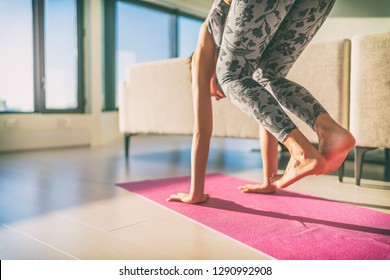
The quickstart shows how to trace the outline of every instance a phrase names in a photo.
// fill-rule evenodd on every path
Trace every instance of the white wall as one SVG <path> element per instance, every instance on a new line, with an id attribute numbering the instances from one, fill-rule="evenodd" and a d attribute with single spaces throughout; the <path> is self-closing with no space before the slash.
<path id="1" fill-rule="evenodd" d="M 101 112 L 102 104 L 104 74 L 103 67 L 104 38 L 103 19 L 103 6 L 101 0 L 85 0 L 84 21 L 86 35 L 84 39 L 85 79 L 85 94 L 87 102 L 86 114 L 4 114 L 0 115 L 0 151 L 6 151 L 21 150 L 39 148 L 85 145 L 97 146 L 104 144 L 120 136 L 118 126 L 118 112 Z"/>
<path id="2" fill-rule="evenodd" d="M 390 0 L 336 0 L 334 6 L 330 15 L 332 17 L 390 17 Z"/>
<path id="3" fill-rule="evenodd" d="M 350 39 L 356 35 L 373 33 L 386 32 L 390 32 L 390 17 L 382 18 L 377 17 L 369 18 L 361 17 L 355 18 L 347 17 L 345 18 L 329 17 L 325 22 L 316 35 L 313 40 L 317 41 L 322 40 L 327 40 L 347 38 Z"/>

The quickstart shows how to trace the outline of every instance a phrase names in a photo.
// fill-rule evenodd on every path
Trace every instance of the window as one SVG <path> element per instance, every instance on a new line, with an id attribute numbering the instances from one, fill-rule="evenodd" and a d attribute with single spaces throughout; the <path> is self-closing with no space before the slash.
<path id="1" fill-rule="evenodd" d="M 199 31 L 202 24 L 202 21 L 195 19 L 183 16 L 179 16 L 178 19 L 178 57 L 187 57 L 192 54 L 196 47 Z"/>
<path id="2" fill-rule="evenodd" d="M 172 56 L 171 49 L 170 33 L 171 27 L 171 15 L 157 10 L 154 10 L 120 1 L 117 4 L 117 28 L 116 33 L 117 35 L 116 58 L 117 65 L 116 66 L 117 79 L 116 88 L 119 89 L 119 84 L 126 80 L 127 68 L 132 64 L 138 62 L 145 62 L 166 59 Z"/>
<path id="3" fill-rule="evenodd" d="M 141 62 L 170 58 L 171 54 L 171 48 L 169 35 L 170 33 L 170 15 L 163 12 L 157 11 L 134 5 L 122 2 L 118 2 L 117 11 L 117 45 L 118 59 L 121 52 L 133 57 L 132 61 Z"/>
<path id="4" fill-rule="evenodd" d="M 77 5 L 76 1 L 45 0 L 45 47 L 44 45 L 45 52 L 45 104 L 47 109 L 76 109 L 78 106 L 78 77 L 77 64 L 78 48 L 77 43 L 78 39 L 77 34 Z"/>
<path id="5" fill-rule="evenodd" d="M 104 110 L 115 110 L 118 106 L 118 90 L 120 86 L 126 79 L 128 74 L 127 70 L 130 65 L 134 63 L 144 62 L 167 59 L 174 57 L 185 57 L 190 55 L 194 50 L 196 46 L 199 30 L 202 23 L 201 19 L 179 13 L 178 11 L 149 4 L 138 1 L 124 0 L 105 0 L 105 35 L 106 39 L 105 52 L 105 81 Z"/>
<path id="6" fill-rule="evenodd" d="M 32 5 L 31 0 L 24 0 L 14 1 L 0 0 L 0 36 L 1 40 L 0 49 L 0 112 L 8 111 L 17 112 L 30 112 L 34 111 L 33 61 L 33 50 Z"/>
<path id="7" fill-rule="evenodd" d="M 83 108 L 82 83 L 82 53 L 81 36 L 82 32 L 81 9 L 81 0 L 20 0 L 16 1 L 0 0 L 0 35 L 3 42 L 0 46 L 0 60 L 2 64 L 0 68 L 0 112 L 81 112 Z"/>

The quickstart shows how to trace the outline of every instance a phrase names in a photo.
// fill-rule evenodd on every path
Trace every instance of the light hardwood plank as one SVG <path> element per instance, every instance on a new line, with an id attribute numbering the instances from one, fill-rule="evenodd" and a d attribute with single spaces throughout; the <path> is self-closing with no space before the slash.
<path id="1" fill-rule="evenodd" d="M 48 260 L 52 259 L 61 260 L 71 260 L 76 258 L 70 255 L 60 251 L 54 248 L 23 234 L 19 232 L 2 225 L 0 225 L 0 259 L 3 260 Z"/>
<path id="2" fill-rule="evenodd" d="M 165 252 L 169 252 L 177 258 L 182 259 L 271 259 L 264 254 L 237 242 L 219 233 L 209 230 L 208 234 L 198 234 L 199 231 L 203 231 L 202 226 L 193 224 L 192 229 L 184 228 L 181 223 L 168 224 L 157 222 L 152 220 L 118 230 L 114 232 L 116 235 L 133 240 L 140 244 Z"/>
<path id="3" fill-rule="evenodd" d="M 32 219 L 21 221 L 7 226 L 10 228 L 20 232 L 42 242 L 50 246 L 75 257 L 79 259 L 91 259 L 93 260 L 106 259 L 175 259 L 173 257 L 157 250 L 140 245 L 132 241 L 121 238 L 111 233 L 102 231 L 70 220 L 54 214 L 48 213 Z"/>
<path id="4" fill-rule="evenodd" d="M 89 204 L 85 204 L 62 210 L 55 212 L 55 214 L 92 227 L 108 232 L 112 231 L 126 227 L 146 221 L 142 216 L 136 214 L 133 208 L 131 212 L 119 211 L 103 206 L 96 203 L 91 203 Z"/>

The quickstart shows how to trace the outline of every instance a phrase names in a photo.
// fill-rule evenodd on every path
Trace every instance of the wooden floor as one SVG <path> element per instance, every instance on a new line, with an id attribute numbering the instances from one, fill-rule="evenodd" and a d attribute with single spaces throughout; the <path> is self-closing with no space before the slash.
<path id="1" fill-rule="evenodd" d="M 190 137 L 174 136 L 137 136 L 132 139 L 130 161 L 126 162 L 123 153 L 123 142 L 119 140 L 103 147 L 96 148 L 84 147 L 9 153 L 0 154 L 0 259 L 186 259 L 266 259 L 270 257 L 134 194 L 114 185 L 120 182 L 188 175 L 190 171 Z M 352 203 L 390 214 L 390 194 L 389 163 L 384 161 L 380 152 L 372 153 L 364 167 L 362 186 L 358 187 L 353 184 L 353 161 L 346 161 L 346 182 L 338 183 L 335 176 L 308 177 L 290 187 L 289 189 L 326 198 Z M 208 172 L 218 172 L 258 182 L 262 176 L 260 154 L 254 150 L 259 146 L 255 140 L 217 138 L 212 140 L 212 148 L 209 160 Z M 280 155 L 280 169 L 284 168 L 288 160 L 286 156 Z"/>

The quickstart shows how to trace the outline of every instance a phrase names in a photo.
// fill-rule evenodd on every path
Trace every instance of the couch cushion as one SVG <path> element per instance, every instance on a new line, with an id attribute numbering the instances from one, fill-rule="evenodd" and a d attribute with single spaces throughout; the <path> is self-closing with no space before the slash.
<path id="1" fill-rule="evenodd" d="M 372 147 L 390 147 L 390 50 L 390 32 L 382 33 L 354 36 L 352 39 L 351 96 L 351 132 L 355 137 L 357 142 L 357 146 Z"/>
<path id="2" fill-rule="evenodd" d="M 153 62 L 136 64 L 129 67 L 127 82 L 120 94 L 121 95 L 119 104 L 120 116 L 120 130 L 123 132 L 138 133 L 177 134 L 192 134 L 193 128 L 193 113 L 189 63 L 183 58 Z"/>

